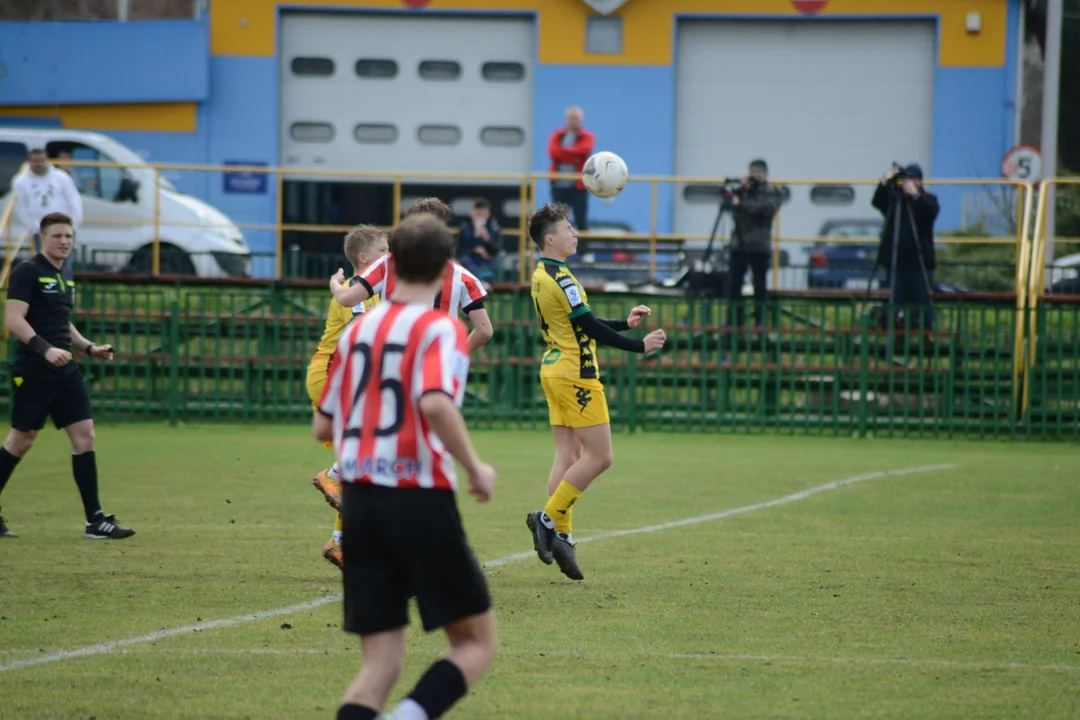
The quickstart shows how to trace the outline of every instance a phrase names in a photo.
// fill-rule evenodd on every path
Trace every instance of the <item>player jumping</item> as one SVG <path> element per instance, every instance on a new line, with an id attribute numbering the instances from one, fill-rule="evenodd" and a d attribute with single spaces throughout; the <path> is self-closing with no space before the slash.
<path id="1" fill-rule="evenodd" d="M 492 325 L 483 304 L 487 294 L 478 278 L 457 262 L 451 261 L 451 268 L 443 279 L 443 283 L 433 301 L 434 307 L 455 317 L 464 312 L 474 328 L 469 336 L 469 349 L 470 353 L 483 346 L 492 336 Z M 338 302 L 346 306 L 351 306 L 376 296 L 386 299 L 392 296 L 397 281 L 393 252 L 360 272 L 359 282 L 351 287 L 345 287 L 343 273 L 339 272 L 331 280 L 331 289 Z M 438 198 L 425 198 L 414 203 L 406 213 L 406 217 L 418 214 L 431 213 L 448 225 L 452 219 L 452 210 Z"/>
<path id="2" fill-rule="evenodd" d="M 544 509 L 528 514 L 527 521 L 537 554 L 546 565 L 556 561 L 561 571 L 573 580 L 583 579 L 572 544 L 572 506 L 592 481 L 611 466 L 613 455 L 608 409 L 595 354 L 596 343 L 644 354 L 662 348 L 667 337 L 661 328 L 639 340 L 621 335 L 621 331 L 639 327 L 651 310 L 645 306 L 633 307 L 627 320 L 600 320 L 593 315 L 587 303 L 586 293 L 564 262 L 577 251 L 578 235 L 568 219 L 568 209 L 560 204 L 547 204 L 535 212 L 529 221 L 529 235 L 541 250 L 541 258 L 532 279 L 531 292 L 537 319 L 548 347 L 542 359 L 540 379 L 549 407 L 549 414 L 556 447 L 555 458 L 547 484 L 548 502 Z"/>
<path id="3" fill-rule="evenodd" d="M 479 681 L 494 657 L 498 640 L 485 577 L 468 543 L 456 503 L 456 459 L 468 474 L 469 491 L 482 502 L 490 500 L 496 472 L 477 456 L 460 412 L 469 365 L 466 332 L 461 319 L 433 309 L 434 298 L 450 268 L 455 240 L 445 224 L 432 215 L 408 216 L 394 233 L 397 285 L 393 297 L 348 326 L 340 339 L 329 381 L 314 419 L 314 434 L 320 440 L 333 439 L 344 488 L 344 631 L 361 635 L 362 667 L 344 695 L 337 713 L 338 720 L 376 720 L 403 668 L 410 598 L 415 596 L 424 630 L 444 629 L 450 652 L 432 664 L 392 713 L 395 718 L 424 720 L 441 717 Z"/>
<path id="4" fill-rule="evenodd" d="M 327 314 L 323 335 L 309 365 L 306 384 L 309 397 L 315 408 L 325 387 L 329 370 L 340 335 L 350 321 L 378 303 L 377 297 L 350 307 L 343 306 L 332 298 Z M 355 283 L 361 269 L 387 254 L 388 249 L 387 236 L 376 227 L 369 225 L 359 225 L 344 238 L 344 254 L 353 267 L 353 276 L 349 284 Z M 336 461 L 331 467 L 320 472 L 313 480 L 314 485 L 328 497 L 340 497 L 340 476 Z M 338 512 L 332 538 L 323 547 L 323 557 L 341 569 L 341 516 Z M 340 507 L 340 501 L 334 508 Z"/>

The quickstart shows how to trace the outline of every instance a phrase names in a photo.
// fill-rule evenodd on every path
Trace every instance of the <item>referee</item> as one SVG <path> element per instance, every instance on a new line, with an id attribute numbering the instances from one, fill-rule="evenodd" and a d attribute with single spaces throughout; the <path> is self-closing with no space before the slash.
<path id="1" fill-rule="evenodd" d="M 74 235 L 72 220 L 67 214 L 53 212 L 45 216 L 40 223 L 41 252 L 17 267 L 11 275 L 5 312 L 5 326 L 19 341 L 12 367 L 13 396 L 11 430 L 0 451 L 0 494 L 19 462 L 30 449 L 49 415 L 57 429 L 65 429 L 71 441 L 74 478 L 81 496 L 86 516 L 85 537 L 89 539 L 122 539 L 134 535 L 135 531 L 120 525 L 114 515 L 105 516 L 98 499 L 98 480 L 94 446 L 94 430 L 89 395 L 79 368 L 73 360 L 73 351 L 104 360 L 113 360 L 113 348 L 108 345 L 95 345 L 84 338 L 70 321 L 74 300 L 74 282 L 63 278 L 62 268 L 73 247 Z M 0 537 L 18 537 L 9 530 L 0 516 Z"/>

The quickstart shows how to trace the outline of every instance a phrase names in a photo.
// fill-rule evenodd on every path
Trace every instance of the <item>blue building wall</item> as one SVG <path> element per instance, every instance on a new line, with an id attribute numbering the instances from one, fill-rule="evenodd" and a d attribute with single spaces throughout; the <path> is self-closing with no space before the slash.
<path id="1" fill-rule="evenodd" d="M 199 20 L 167 20 L 124 23 L 108 22 L 62 22 L 0 23 L 0 105 L 28 105 L 203 101 L 209 97 L 209 38 L 208 19 Z"/>
<path id="2" fill-rule="evenodd" d="M 598 135 L 596 149 L 616 152 L 625 160 L 633 175 L 670 176 L 674 170 L 675 68 L 671 66 L 538 65 L 535 74 L 533 171 L 546 172 L 551 168 L 546 146 L 551 132 L 564 124 L 564 110 L 572 104 L 584 104 L 582 88 L 587 90 L 586 126 Z M 621 194 L 608 200 L 590 199 L 590 218 L 594 220 L 621 220 L 630 223 L 638 232 L 649 231 L 651 219 L 651 183 L 631 182 Z M 660 183 L 658 199 L 658 229 L 665 232 L 670 228 L 673 203 L 673 189 L 671 183 Z M 550 200 L 549 182 L 537 182 L 538 205 Z"/>

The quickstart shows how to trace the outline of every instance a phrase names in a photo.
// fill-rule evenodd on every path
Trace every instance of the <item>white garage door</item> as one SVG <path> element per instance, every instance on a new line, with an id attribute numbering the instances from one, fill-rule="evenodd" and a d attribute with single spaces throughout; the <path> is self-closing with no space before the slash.
<path id="1" fill-rule="evenodd" d="M 934 22 L 682 21 L 678 29 L 677 71 L 676 174 L 697 177 L 742 176 L 751 160 L 760 156 L 767 161 L 773 179 L 867 179 L 880 177 L 893 162 L 920 162 L 926 175 L 930 174 L 933 78 L 936 54 Z M 786 236 L 816 236 L 826 221 L 876 217 L 869 203 L 873 188 L 833 191 L 791 185 L 791 197 L 781 211 L 781 233 Z M 716 218 L 716 200 L 698 188 L 678 186 L 675 195 L 675 233 L 708 234 Z M 804 247 L 786 245 L 793 263 L 805 262 Z"/>
<path id="2" fill-rule="evenodd" d="M 284 14 L 281 31 L 281 158 L 284 166 L 324 169 L 471 172 L 527 172 L 531 167 L 532 69 L 535 31 L 531 19 L 512 18 L 335 14 Z"/>

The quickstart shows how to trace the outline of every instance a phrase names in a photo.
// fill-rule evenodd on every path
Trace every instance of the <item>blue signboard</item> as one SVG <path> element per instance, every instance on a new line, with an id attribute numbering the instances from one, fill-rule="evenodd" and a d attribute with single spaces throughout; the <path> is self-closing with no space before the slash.
<path id="1" fill-rule="evenodd" d="M 257 194 L 266 194 L 268 186 L 268 173 L 242 170 L 238 171 L 227 171 L 223 173 L 224 183 L 224 193 Z M 267 167 L 267 163 L 252 161 L 224 161 L 225 166 Z"/>

